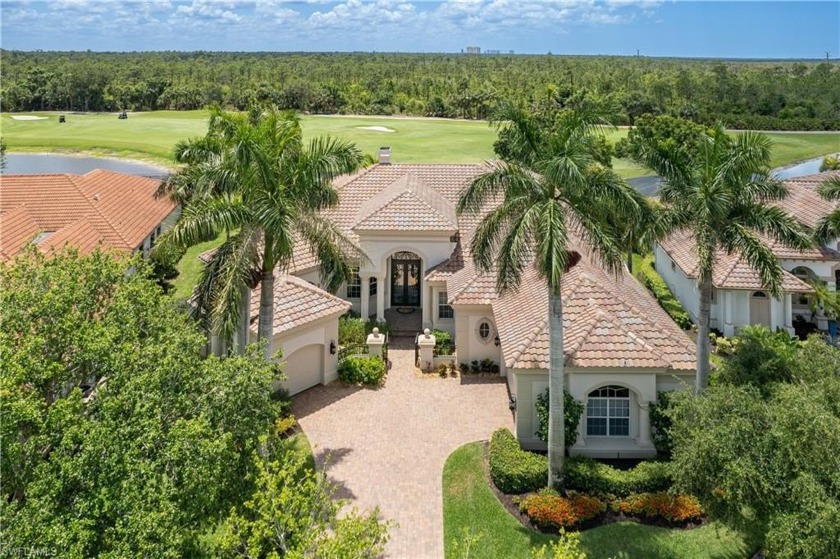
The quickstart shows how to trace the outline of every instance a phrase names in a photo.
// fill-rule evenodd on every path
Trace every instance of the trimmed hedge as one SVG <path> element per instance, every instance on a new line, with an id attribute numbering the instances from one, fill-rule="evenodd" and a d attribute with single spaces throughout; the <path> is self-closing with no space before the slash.
<path id="1" fill-rule="evenodd" d="M 591 494 L 613 495 L 624 497 L 638 493 L 651 493 L 661 491 L 667 491 L 673 484 L 673 479 L 670 464 L 666 462 L 652 461 L 643 461 L 631 470 L 620 470 L 586 457 L 572 457 L 567 459 L 566 466 L 565 481 L 568 488 Z"/>
<path id="2" fill-rule="evenodd" d="M 636 260 L 633 274 L 654 296 L 660 305 L 677 324 L 684 330 L 689 330 L 693 324 L 688 314 L 670 290 L 666 283 L 653 267 L 653 260 L 651 255 Z"/>
<path id="3" fill-rule="evenodd" d="M 489 465 L 491 478 L 500 491 L 509 494 L 517 494 L 535 491 L 546 486 L 548 474 L 548 466 L 547 457 L 538 454 L 523 450 L 518 441 L 508 429 L 500 429 L 493 433 L 489 446 Z"/>
<path id="4" fill-rule="evenodd" d="M 378 386 L 382 384 L 384 380 L 386 369 L 385 362 L 378 356 L 352 356 L 346 358 L 339 363 L 338 368 L 338 375 L 340 380 L 348 384 Z"/>

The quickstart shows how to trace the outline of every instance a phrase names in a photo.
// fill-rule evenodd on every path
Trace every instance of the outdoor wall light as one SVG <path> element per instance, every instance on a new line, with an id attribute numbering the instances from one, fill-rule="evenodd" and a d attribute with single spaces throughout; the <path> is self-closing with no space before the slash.
<path id="1" fill-rule="evenodd" d="M 500 339 L 498 335 L 496 335 L 494 339 L 494 345 L 497 347 L 501 346 L 500 345 Z"/>
<path id="2" fill-rule="evenodd" d="M 509 399 L 509 408 L 511 411 L 515 411 L 517 406 L 516 396 L 510 396 Z"/>
<path id="3" fill-rule="evenodd" d="M 330 342 L 329 349 L 331 355 L 335 355 L 337 351 L 337 349 L 336 342 L 333 340 Z"/>

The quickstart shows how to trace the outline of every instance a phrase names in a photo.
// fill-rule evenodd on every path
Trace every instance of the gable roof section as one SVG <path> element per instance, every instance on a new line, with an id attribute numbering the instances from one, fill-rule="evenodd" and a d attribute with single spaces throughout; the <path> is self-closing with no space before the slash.
<path id="1" fill-rule="evenodd" d="M 413 231 L 422 232 L 429 231 L 452 232 L 457 231 L 458 223 L 454 203 L 423 182 L 415 173 L 407 172 L 377 194 L 366 200 L 359 207 L 357 221 L 353 229 L 357 231 Z"/>
<path id="2" fill-rule="evenodd" d="M 52 234 L 49 246 L 57 247 L 59 242 L 76 246 L 86 251 L 100 241 L 113 248 L 129 251 L 135 249 L 177 206 L 166 198 L 154 198 L 160 180 L 101 170 L 96 170 L 84 175 L 59 174 L 53 175 L 7 175 L 0 178 L 0 214 L 6 214 L 23 208 L 40 231 Z M 2 254 L 15 254 L 26 244 L 20 238 L 3 235 Z"/>
<path id="3" fill-rule="evenodd" d="M 107 242 L 104 236 L 93 224 L 89 219 L 85 217 L 57 231 L 38 244 L 38 249 L 47 254 L 50 250 L 61 250 L 65 245 L 70 245 L 78 249 L 80 254 L 88 254 L 98 247 L 105 246 Z"/>
<path id="4" fill-rule="evenodd" d="M 696 353 L 693 343 L 625 269 L 617 278 L 606 273 L 585 255 L 578 264 L 564 275 L 562 286 L 564 322 L 564 352 L 566 365 L 578 367 L 618 367 L 657 368 L 690 371 L 695 369 Z M 506 366 L 519 369 L 545 369 L 549 367 L 548 293 L 532 268 L 526 273 L 519 291 L 497 298 L 492 304 Z"/>
<path id="5" fill-rule="evenodd" d="M 788 189 L 788 196 L 775 204 L 789 213 L 806 225 L 813 228 L 821 218 L 840 206 L 839 202 L 828 201 L 820 197 L 817 190 L 821 183 L 833 177 L 840 177 L 840 171 L 829 171 L 785 180 L 784 182 Z"/>
<path id="6" fill-rule="evenodd" d="M 23 247 L 35 239 L 40 229 L 32 217 L 28 212 L 25 206 L 19 206 L 10 211 L 0 214 L 0 258 L 7 259 L 11 258 L 23 249 Z"/>
<path id="7" fill-rule="evenodd" d="M 712 282 L 715 288 L 722 289 L 751 290 L 762 290 L 766 289 L 758 274 L 742 257 L 719 250 L 716 256 L 716 263 L 712 276 Z M 694 279 L 698 277 L 699 269 L 699 262 L 697 257 L 694 239 L 688 231 L 684 230 L 675 233 L 659 243 L 662 248 L 672 259 L 688 278 Z M 813 290 L 810 286 L 787 271 L 783 271 L 782 288 L 783 292 L 809 292 Z M 776 243 L 771 243 L 775 250 Z"/>
<path id="8" fill-rule="evenodd" d="M 351 303 L 333 295 L 302 279 L 276 271 L 274 290 L 274 313 L 273 334 L 277 335 L 329 316 L 343 314 L 352 307 Z M 258 322 L 261 290 L 259 284 L 251 293 L 251 325 L 255 327 Z"/>

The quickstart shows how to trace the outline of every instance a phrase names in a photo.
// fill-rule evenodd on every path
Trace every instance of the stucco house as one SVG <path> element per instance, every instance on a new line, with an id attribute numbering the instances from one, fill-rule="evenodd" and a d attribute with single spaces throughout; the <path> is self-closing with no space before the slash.
<path id="1" fill-rule="evenodd" d="M 147 256 L 157 237 L 175 223 L 180 213 L 179 207 L 168 199 L 154 197 L 161 180 L 101 170 L 95 170 L 85 174 L 3 175 L 0 179 L 0 260 L 9 260 L 31 243 L 45 254 L 69 244 L 85 254 L 100 246 L 127 253 L 140 252 Z"/>
<path id="2" fill-rule="evenodd" d="M 806 295 L 814 291 L 807 281 L 822 280 L 832 292 L 840 288 L 840 239 L 835 239 L 818 248 L 800 251 L 766 239 L 784 269 L 781 298 L 774 298 L 767 292 L 757 273 L 741 258 L 719 251 L 713 275 L 713 289 L 711 313 L 711 326 L 730 338 L 744 325 L 763 324 L 772 329 L 781 328 L 793 334 L 793 324 L 799 318 L 809 321 L 813 318 L 821 330 L 828 330 L 827 318 L 820 311 L 812 318 Z M 693 320 L 697 321 L 699 310 L 699 289 L 696 281 L 698 264 L 694 242 L 686 232 L 680 232 L 654 245 L 655 263 L 656 269 Z M 809 227 L 814 227 L 820 218 L 829 213 L 836 207 L 836 203 L 824 200 L 817 193 L 818 186 L 829 177 L 840 175 L 840 172 L 828 172 L 786 180 L 789 196 L 776 204 Z"/>
<path id="3" fill-rule="evenodd" d="M 290 270 L 277 274 L 273 350 L 282 349 L 288 378 L 285 385 L 293 393 L 336 379 L 337 319 L 350 308 L 365 317 L 410 322 L 409 336 L 429 327 L 448 331 L 455 335 L 457 362 L 490 359 L 499 365 L 500 373 L 507 381 L 519 439 L 526 448 L 545 448 L 536 436 L 535 397 L 548 386 L 547 293 L 538 278 L 528 277 L 519 292 L 500 297 L 495 292 L 495 276 L 476 272 L 466 248 L 480 216 L 458 216 L 454 210 L 460 192 L 487 167 L 480 165 L 407 165 L 382 162 L 335 182 L 340 204 L 325 213 L 365 251 L 354 278 L 333 295 L 318 287 L 320 273 L 314 257 L 302 245 Z M 606 273 L 586 256 L 564 278 L 566 377 L 568 391 L 586 406 L 579 439 L 571 453 L 607 457 L 640 457 L 655 454 L 650 435 L 649 405 L 659 392 L 692 382 L 695 366 L 695 346 L 626 270 L 616 277 Z M 250 337 L 255 340 L 259 295 L 257 287 L 243 322 L 250 325 Z"/>

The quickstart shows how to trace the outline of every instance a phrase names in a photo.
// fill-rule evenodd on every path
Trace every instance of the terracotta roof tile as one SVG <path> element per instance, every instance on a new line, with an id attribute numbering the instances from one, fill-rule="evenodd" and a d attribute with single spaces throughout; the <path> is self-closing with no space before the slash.
<path id="1" fill-rule="evenodd" d="M 107 246 L 106 238 L 91 222 L 88 218 L 83 218 L 57 231 L 38 244 L 38 249 L 45 253 L 48 253 L 53 250 L 58 250 L 67 245 L 71 245 L 79 250 L 80 254 L 88 254 L 98 247 L 103 246 Z"/>
<path id="2" fill-rule="evenodd" d="M 170 200 L 154 198 L 160 180 L 100 170 L 96 170 L 84 175 L 59 174 L 53 175 L 6 175 L 0 178 L 0 213 L 5 213 L 23 206 L 41 231 L 53 233 L 85 219 L 89 225 L 80 224 L 69 232 L 85 233 L 86 237 L 78 242 L 89 243 L 94 228 L 109 247 L 129 251 L 134 249 L 177 207 Z M 64 237 L 63 241 L 73 245 L 78 244 L 70 237 Z"/>
<path id="3" fill-rule="evenodd" d="M 37 224 L 27 210 L 25 206 L 20 206 L 7 212 L 0 214 L 0 256 L 3 259 L 9 259 L 22 250 L 24 246 L 34 240 L 40 229 Z"/>
<path id="4" fill-rule="evenodd" d="M 279 334 L 331 315 L 343 314 L 352 307 L 351 303 L 333 295 L 302 279 L 278 272 L 275 274 L 274 297 L 274 315 L 273 334 Z M 256 328 L 258 321 L 261 290 L 259 284 L 251 293 L 251 327 Z"/>
<path id="5" fill-rule="evenodd" d="M 564 352 L 566 365 L 580 367 L 624 367 L 657 368 L 691 371 L 695 368 L 696 354 L 693 342 L 667 315 L 650 295 L 625 269 L 617 278 L 605 272 L 588 257 L 584 256 L 578 264 L 564 275 L 562 286 L 564 322 Z M 532 268 L 524 277 L 520 291 L 497 298 L 492 304 L 505 361 L 508 367 L 526 369 L 548 368 L 548 294 L 544 285 Z"/>
<path id="6" fill-rule="evenodd" d="M 353 228 L 358 231 L 364 230 L 407 231 L 456 231 L 458 226 L 454 203 L 425 183 L 415 173 L 407 172 L 383 190 L 360 204 L 358 212 L 358 221 Z"/>
<path id="7" fill-rule="evenodd" d="M 719 289 L 762 290 L 766 288 L 755 270 L 741 257 L 718 250 L 716 263 L 712 279 L 713 285 Z M 680 231 L 658 243 L 688 278 L 697 278 L 699 265 L 696 253 L 694 239 L 688 231 Z M 783 274 L 782 290 L 786 292 L 808 292 L 812 291 L 811 287 L 785 270 Z M 776 247 L 776 243 L 770 242 L 771 246 Z"/>

